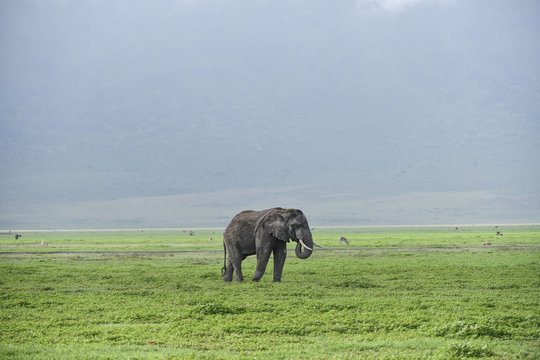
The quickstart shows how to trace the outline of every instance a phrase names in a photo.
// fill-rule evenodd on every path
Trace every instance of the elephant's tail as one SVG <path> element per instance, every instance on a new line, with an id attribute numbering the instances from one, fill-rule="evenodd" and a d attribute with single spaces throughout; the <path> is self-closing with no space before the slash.
<path id="1" fill-rule="evenodd" d="M 222 277 L 224 276 L 227 269 L 226 264 L 226 257 L 227 253 L 225 243 L 223 243 L 224 249 L 224 265 L 222 269 L 221 268 L 221 273 Z"/>

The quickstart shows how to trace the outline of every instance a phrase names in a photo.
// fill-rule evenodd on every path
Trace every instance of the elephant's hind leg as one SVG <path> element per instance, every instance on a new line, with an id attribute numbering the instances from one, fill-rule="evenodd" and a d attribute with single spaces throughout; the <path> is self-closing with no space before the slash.
<path id="1" fill-rule="evenodd" d="M 223 281 L 226 282 L 230 282 L 232 281 L 233 271 L 234 270 L 233 265 L 230 259 L 229 258 L 226 270 L 223 277 Z"/>
<path id="2" fill-rule="evenodd" d="M 235 280 L 238 282 L 242 282 L 244 279 L 242 272 L 241 265 L 241 260 L 240 260 L 233 262 L 232 265 L 234 269 L 235 276 Z"/>
<path id="3" fill-rule="evenodd" d="M 242 273 L 241 264 L 242 260 L 243 260 L 241 251 L 236 247 L 229 244 L 227 245 L 228 259 L 228 263 L 226 271 L 224 275 L 223 280 L 226 282 L 232 281 L 233 271 L 235 275 L 235 281 L 242 282 L 244 278 Z"/>

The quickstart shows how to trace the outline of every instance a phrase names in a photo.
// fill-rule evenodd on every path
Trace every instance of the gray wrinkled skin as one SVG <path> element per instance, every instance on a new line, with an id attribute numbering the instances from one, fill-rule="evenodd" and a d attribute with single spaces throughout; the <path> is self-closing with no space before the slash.
<path id="1" fill-rule="evenodd" d="M 286 245 L 291 239 L 298 243 L 295 250 L 295 255 L 303 260 L 311 256 L 312 251 L 303 247 L 299 242 L 300 238 L 308 248 L 313 249 L 313 238 L 306 217 L 299 209 L 293 209 L 274 208 L 260 211 L 247 210 L 236 215 L 231 221 L 225 230 L 223 240 L 228 261 L 224 269 L 223 281 L 230 282 L 234 272 L 236 281 L 243 282 L 243 276 L 241 266 L 242 261 L 248 256 L 257 254 L 257 266 L 252 281 L 259 281 L 263 276 L 271 254 L 273 252 L 274 264 L 274 281 L 281 281 L 282 273 L 286 257 Z"/>

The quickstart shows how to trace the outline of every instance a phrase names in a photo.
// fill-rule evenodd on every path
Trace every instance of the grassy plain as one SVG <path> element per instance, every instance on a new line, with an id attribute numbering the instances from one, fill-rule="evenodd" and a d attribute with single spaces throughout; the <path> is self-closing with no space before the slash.
<path id="1" fill-rule="evenodd" d="M 260 283 L 222 283 L 220 277 L 223 256 L 220 230 L 196 230 L 192 237 L 188 231 L 29 232 L 17 239 L 0 237 L 0 358 L 19 359 L 126 359 L 228 358 L 309 359 L 374 358 L 447 359 L 455 358 L 540 359 L 540 226 L 502 227 L 354 228 L 316 228 L 313 232 L 315 241 L 327 248 L 302 261 L 289 253 L 281 283 L 273 283 L 271 263 Z M 244 260 L 246 279 L 255 271 L 255 257 Z M 349 247 L 337 243 L 341 234 L 350 240 Z M 40 248 L 41 239 L 49 242 L 46 248 Z M 492 242 L 491 246 L 481 246 L 482 241 Z"/>

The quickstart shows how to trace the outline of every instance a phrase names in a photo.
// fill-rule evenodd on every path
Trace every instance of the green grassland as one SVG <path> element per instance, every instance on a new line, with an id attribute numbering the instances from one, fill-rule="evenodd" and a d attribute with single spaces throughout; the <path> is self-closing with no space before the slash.
<path id="1" fill-rule="evenodd" d="M 540 226 L 519 226 L 477 227 L 380 228 L 314 228 L 314 240 L 326 248 L 304 261 L 289 253 L 281 283 L 273 283 L 271 263 L 260 283 L 222 283 L 220 275 L 223 258 L 220 229 L 194 230 L 193 236 L 181 230 L 108 231 L 92 232 L 23 232 L 23 238 L 0 236 L 0 358 L 12 359 L 227 359 L 231 358 L 306 359 L 386 358 L 415 359 L 487 358 L 498 359 L 540 359 Z M 255 256 L 244 261 L 246 279 L 254 273 Z M 339 245 L 338 236 L 347 236 L 350 246 Z M 49 242 L 47 247 L 40 247 L 41 239 Z M 483 241 L 491 242 L 492 246 L 480 246 Z"/>

